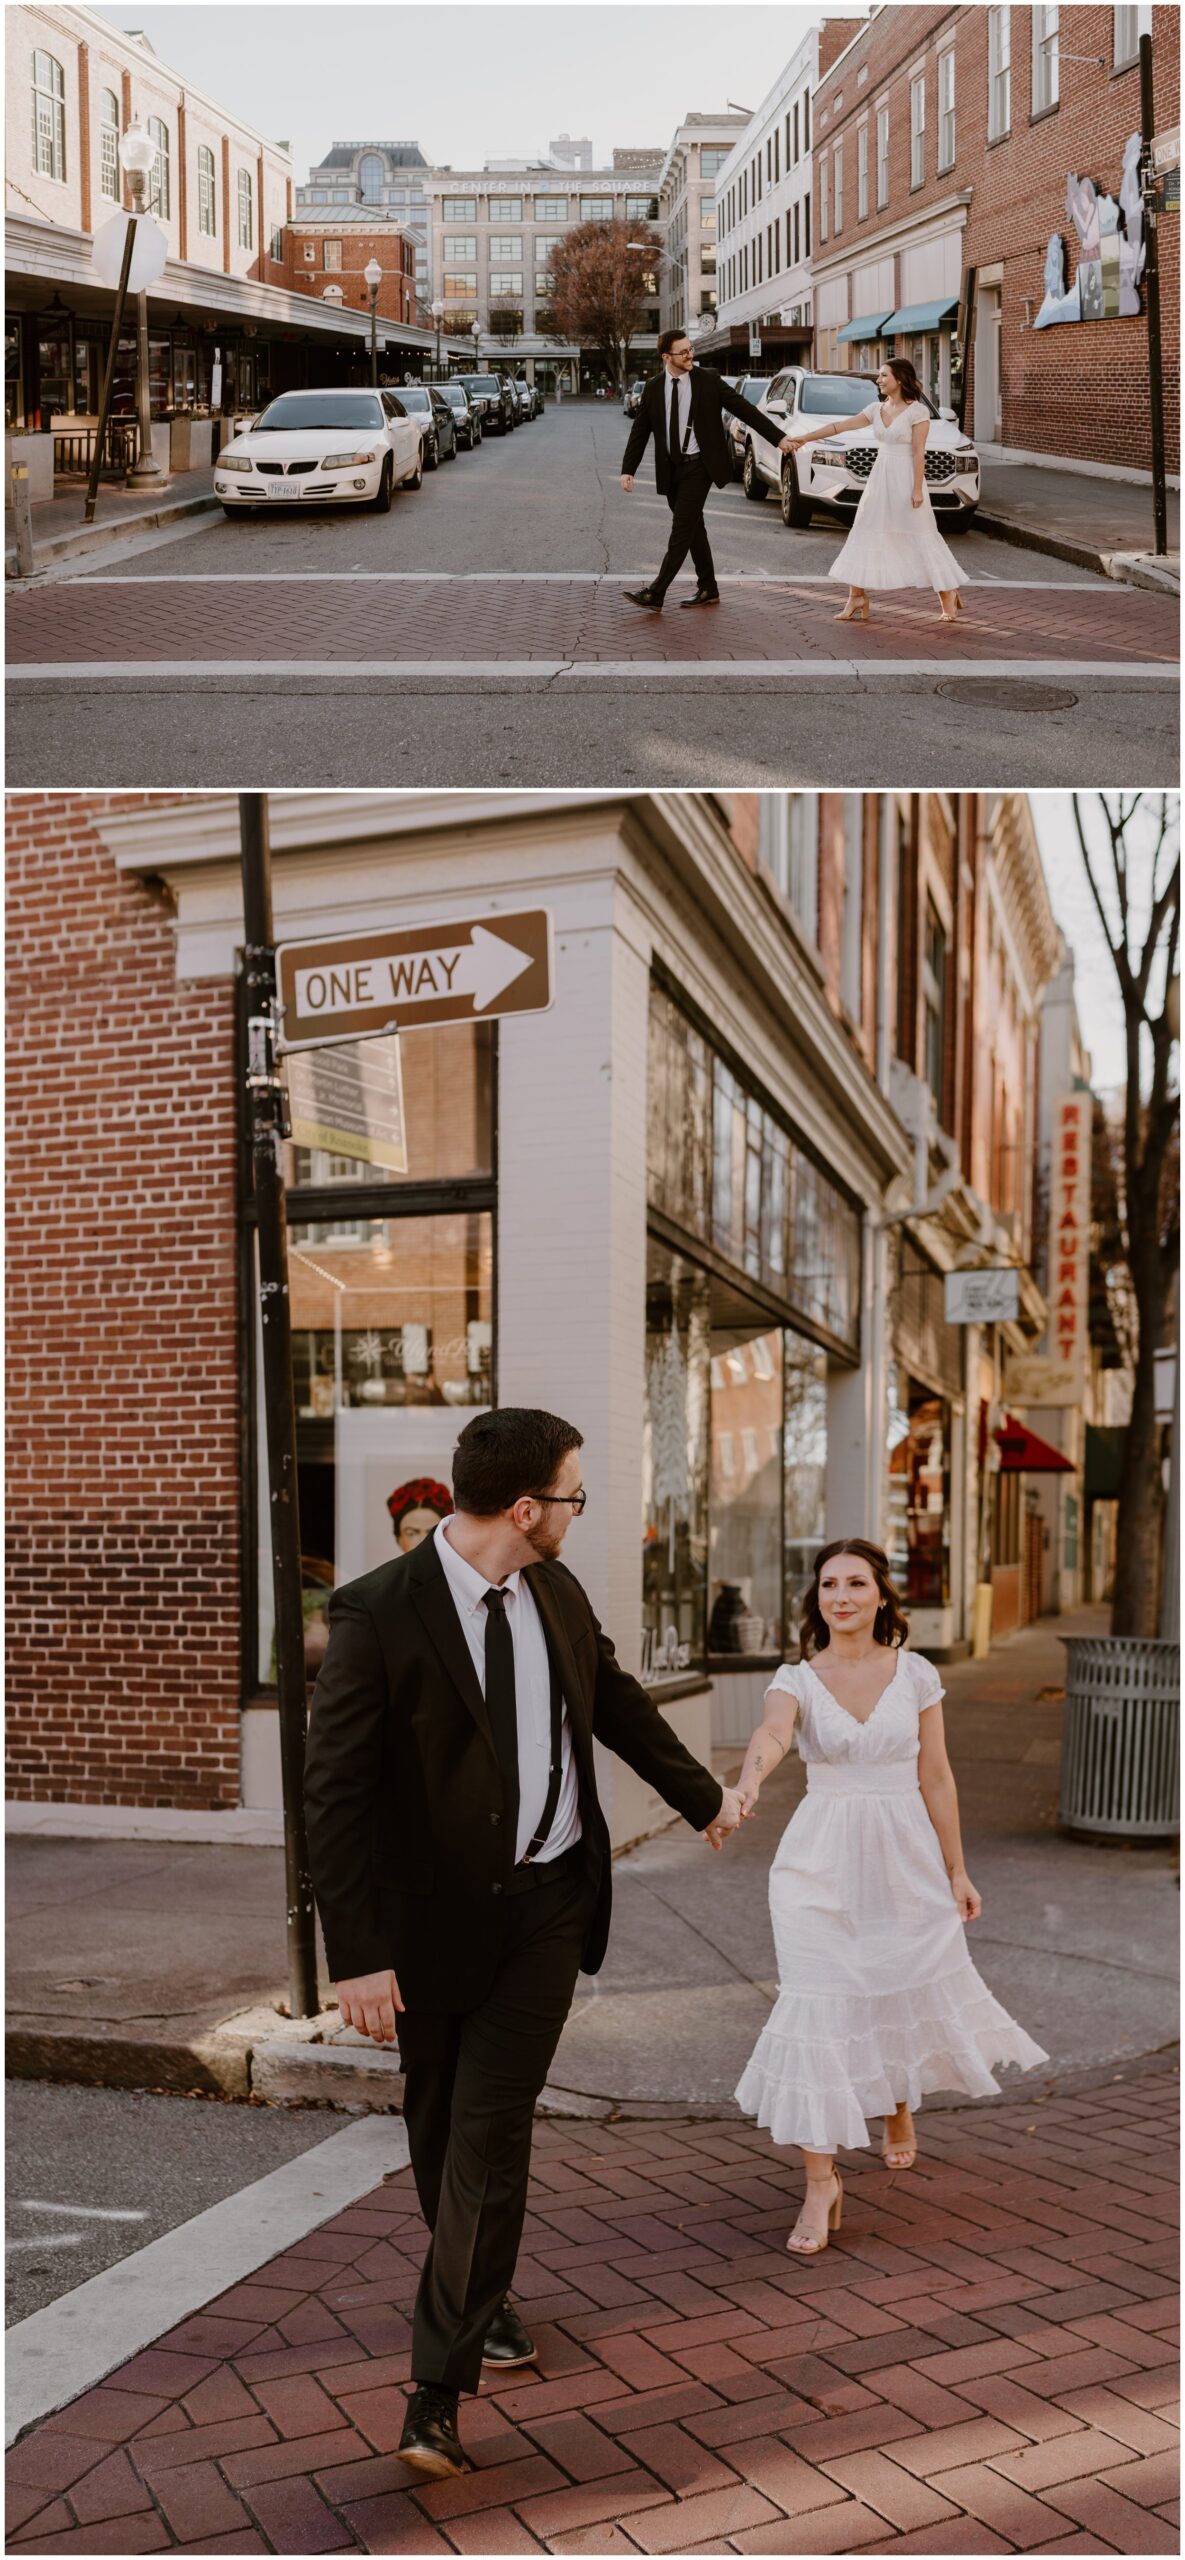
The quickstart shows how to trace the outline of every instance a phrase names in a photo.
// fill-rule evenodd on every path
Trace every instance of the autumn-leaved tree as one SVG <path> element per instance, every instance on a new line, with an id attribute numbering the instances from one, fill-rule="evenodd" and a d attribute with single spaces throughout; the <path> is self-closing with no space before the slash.
<path id="1" fill-rule="evenodd" d="M 583 223 L 557 244 L 550 263 L 555 284 L 551 296 L 555 334 L 599 354 L 618 389 L 625 387 L 631 345 L 645 330 L 647 312 L 654 299 L 662 241 L 649 226 L 620 221 Z"/>
<path id="2" fill-rule="evenodd" d="M 1166 1345 L 1180 1258 L 1179 1089 L 1174 1067 L 1181 892 L 1178 802 L 1175 794 L 1073 794 L 1075 824 L 1086 872 L 1118 980 L 1125 1016 L 1126 1068 L 1121 1162 L 1120 1242 L 1130 1284 L 1134 1361 L 1133 1393 L 1119 1486 L 1113 1634 L 1154 1637 L 1158 1630 L 1163 1514 L 1160 1432 L 1155 1413 L 1155 1352 Z"/>

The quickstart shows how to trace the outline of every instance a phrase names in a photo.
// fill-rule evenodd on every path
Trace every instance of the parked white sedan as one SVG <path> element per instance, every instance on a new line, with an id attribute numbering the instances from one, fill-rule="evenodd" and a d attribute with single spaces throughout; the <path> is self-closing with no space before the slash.
<path id="1" fill-rule="evenodd" d="M 746 497 L 758 503 L 772 490 L 778 495 L 784 524 L 795 530 L 808 527 L 817 508 L 851 521 L 872 468 L 876 450 L 868 430 L 857 429 L 785 457 L 750 430 L 744 430 L 743 480 Z M 828 374 L 791 366 L 769 383 L 758 405 L 784 433 L 803 438 L 869 409 L 878 399 L 875 379 L 849 374 Z M 972 522 L 980 497 L 980 461 L 972 441 L 959 429 L 953 411 L 938 410 L 927 400 L 932 419 L 925 452 L 925 482 L 935 513 L 950 531 Z"/>
<path id="2" fill-rule="evenodd" d="M 395 394 L 386 391 L 335 389 L 283 392 L 216 457 L 214 491 L 228 515 L 282 504 L 352 504 L 387 513 L 395 484 L 418 488 L 424 475 L 420 432 Z"/>

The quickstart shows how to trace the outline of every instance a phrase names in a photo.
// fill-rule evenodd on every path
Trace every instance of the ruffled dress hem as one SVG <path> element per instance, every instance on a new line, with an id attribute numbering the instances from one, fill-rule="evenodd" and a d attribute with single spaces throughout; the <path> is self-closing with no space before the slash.
<path id="1" fill-rule="evenodd" d="M 998 2003 L 969 1963 L 946 1978 L 880 1999 L 830 1998 L 785 1992 L 779 1996 L 735 2092 L 736 2103 L 777 2143 L 825 2152 L 869 2146 L 868 2118 L 891 2114 L 901 2102 L 917 2109 L 924 2096 L 941 2090 L 980 2098 L 999 2094 L 995 2068 L 1035 2069 L 1050 2058 Z"/>

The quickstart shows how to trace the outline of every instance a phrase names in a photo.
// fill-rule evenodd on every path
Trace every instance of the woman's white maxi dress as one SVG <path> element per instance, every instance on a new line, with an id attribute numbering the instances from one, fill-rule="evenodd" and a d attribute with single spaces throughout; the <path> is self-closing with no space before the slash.
<path id="1" fill-rule="evenodd" d="M 842 1707 L 809 1662 L 780 1668 L 771 1686 L 800 1700 L 794 1740 L 807 1766 L 807 1794 L 786 1828 L 771 1868 L 769 1895 L 779 1975 L 779 1995 L 735 2093 L 740 2107 L 770 2131 L 773 2141 L 825 2153 L 869 2143 L 867 2121 L 936 2090 L 996 2094 L 993 2066 L 1033 2067 L 1049 2059 L 994 1999 L 970 1961 L 938 1840 L 918 1785 L 919 1715 L 944 1695 L 934 1666 L 906 1649 L 898 1653 L 893 1680 L 863 1724 Z"/>
<path id="2" fill-rule="evenodd" d="M 921 508 L 912 507 L 914 472 L 911 430 L 920 419 L 929 423 L 929 413 L 921 403 L 912 403 L 886 427 L 879 402 L 874 401 L 870 414 L 871 434 L 878 451 L 847 540 L 828 572 L 830 579 L 869 590 L 928 587 L 947 592 L 969 581 L 941 536 L 928 493 Z"/>

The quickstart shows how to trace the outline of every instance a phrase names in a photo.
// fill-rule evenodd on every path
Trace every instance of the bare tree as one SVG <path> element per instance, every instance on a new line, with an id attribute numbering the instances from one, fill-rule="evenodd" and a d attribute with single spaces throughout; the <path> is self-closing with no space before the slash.
<path id="1" fill-rule="evenodd" d="M 582 223 L 559 243 L 552 256 L 554 325 L 561 336 L 597 351 L 619 390 L 625 388 L 631 344 L 644 330 L 648 308 L 657 289 L 654 281 L 662 246 L 657 233 L 647 226 L 618 221 Z"/>
<path id="2" fill-rule="evenodd" d="M 1119 1489 L 1117 1573 L 1111 1632 L 1148 1638 L 1157 1634 L 1163 1531 L 1160 1428 L 1155 1417 L 1155 1353 L 1166 1341 L 1180 1256 L 1179 1150 L 1179 1089 L 1175 1080 L 1176 982 L 1180 924 L 1179 812 L 1175 794 L 1074 794 L 1071 801 L 1083 863 L 1120 986 L 1126 1027 L 1126 1086 L 1123 1115 L 1121 1237 L 1134 1306 L 1135 1358 L 1131 1418 L 1127 1430 Z"/>

